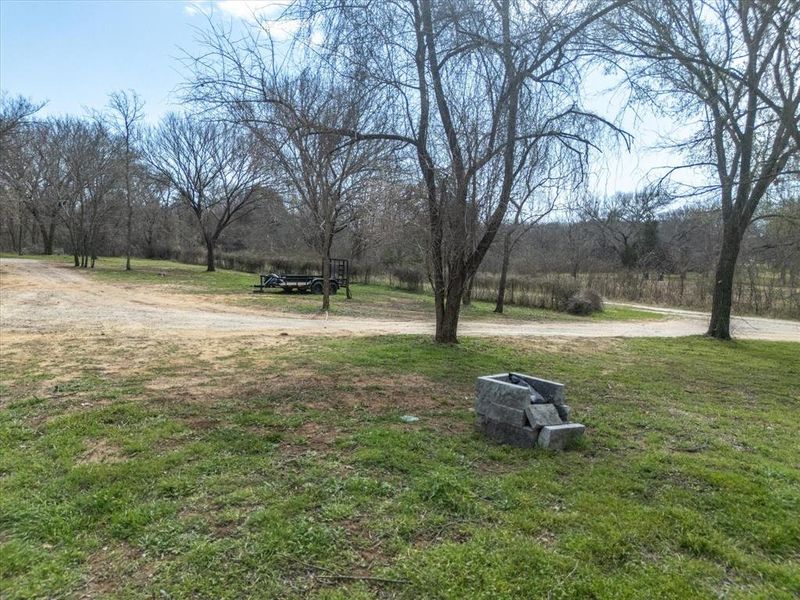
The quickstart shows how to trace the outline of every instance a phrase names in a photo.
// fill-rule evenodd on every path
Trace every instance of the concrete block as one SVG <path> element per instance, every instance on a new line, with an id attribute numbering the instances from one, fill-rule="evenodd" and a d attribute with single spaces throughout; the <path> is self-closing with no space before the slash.
<path id="1" fill-rule="evenodd" d="M 475 410 L 485 414 L 490 403 L 498 404 L 519 410 L 524 410 L 525 406 L 531 403 L 530 390 L 526 385 L 519 385 L 511 384 L 508 380 L 508 374 L 499 374 L 499 375 L 479 377 L 476 382 L 476 395 Z"/>
<path id="2" fill-rule="evenodd" d="M 525 408 L 525 414 L 529 426 L 536 431 L 546 426 L 563 424 L 555 405 L 549 404 L 531 404 Z"/>
<path id="3" fill-rule="evenodd" d="M 541 394 L 547 402 L 555 404 L 563 404 L 565 401 L 564 385 L 560 383 L 533 377 L 518 373 L 512 373 L 529 384 L 535 390 Z"/>
<path id="4" fill-rule="evenodd" d="M 500 404 L 490 403 L 485 414 L 488 421 L 489 420 L 502 422 L 521 427 L 525 426 L 527 422 L 524 410 L 520 410 L 501 405 Z"/>
<path id="5" fill-rule="evenodd" d="M 479 427 L 479 430 L 490 439 L 498 443 L 507 444 L 523 448 L 531 448 L 536 444 L 537 434 L 529 427 L 519 427 L 505 423 L 490 420 L 486 419 Z"/>
<path id="6" fill-rule="evenodd" d="M 555 450 L 562 450 L 569 445 L 581 438 L 585 430 L 583 425 L 576 423 L 570 423 L 561 425 L 545 426 L 539 431 L 537 442 L 540 447 Z"/>
<path id="7" fill-rule="evenodd" d="M 570 421 L 571 411 L 571 407 L 565 404 L 558 405 L 554 405 L 562 422 L 567 423 Z"/>

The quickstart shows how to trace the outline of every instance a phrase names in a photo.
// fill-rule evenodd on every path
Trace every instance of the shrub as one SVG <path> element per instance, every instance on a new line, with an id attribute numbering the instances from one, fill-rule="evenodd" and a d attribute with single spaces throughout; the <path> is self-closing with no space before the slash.
<path id="1" fill-rule="evenodd" d="M 422 291 L 424 284 L 424 277 L 422 273 L 413 269 L 405 269 L 397 268 L 392 271 L 392 286 L 398 288 L 405 289 L 409 291 L 416 292 Z"/>
<path id="2" fill-rule="evenodd" d="M 578 315 L 589 315 L 595 312 L 602 311 L 604 307 L 602 298 L 596 291 L 585 289 L 574 294 L 567 300 L 565 309 L 569 314 Z"/>
<path id="3" fill-rule="evenodd" d="M 549 302 L 544 302 L 542 308 L 548 308 L 563 312 L 568 310 L 571 299 L 579 294 L 579 289 L 575 283 L 570 281 L 562 281 L 557 280 L 544 283 L 544 288 L 549 291 L 550 298 Z"/>

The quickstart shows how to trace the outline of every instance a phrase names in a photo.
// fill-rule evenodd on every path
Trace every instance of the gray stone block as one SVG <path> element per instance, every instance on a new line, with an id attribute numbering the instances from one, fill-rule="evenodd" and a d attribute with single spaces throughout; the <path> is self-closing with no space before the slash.
<path id="1" fill-rule="evenodd" d="M 476 396 L 475 411 L 486 414 L 489 404 L 493 403 L 523 411 L 526 406 L 531 403 L 530 391 L 527 386 L 511 384 L 508 380 L 508 374 L 499 374 L 499 375 L 479 377 L 476 382 Z"/>
<path id="2" fill-rule="evenodd" d="M 559 405 L 552 405 L 555 407 L 562 422 L 567 423 L 570 421 L 571 411 L 571 407 L 565 404 L 561 404 Z"/>
<path id="3" fill-rule="evenodd" d="M 537 431 L 545 426 L 563 424 L 555 405 L 549 404 L 532 404 L 525 408 L 525 415 L 531 428 Z"/>
<path id="4" fill-rule="evenodd" d="M 490 403 L 485 414 L 487 420 L 502 422 L 521 427 L 526 425 L 527 422 L 524 411 L 497 404 Z"/>
<path id="5" fill-rule="evenodd" d="M 555 404 L 563 404 L 565 401 L 564 385 L 560 383 L 533 377 L 518 373 L 512 373 L 529 384 L 535 390 L 541 394 L 547 402 Z"/>
<path id="6" fill-rule="evenodd" d="M 537 433 L 529 427 L 519 427 L 506 423 L 485 419 L 478 427 L 481 432 L 492 440 L 499 443 L 512 445 L 517 447 L 526 448 L 531 448 L 535 445 L 537 437 Z"/>
<path id="7" fill-rule="evenodd" d="M 555 450 L 562 450 L 576 441 L 581 438 L 585 430 L 583 425 L 576 423 L 568 423 L 568 424 L 545 426 L 539 431 L 537 442 L 540 447 Z"/>

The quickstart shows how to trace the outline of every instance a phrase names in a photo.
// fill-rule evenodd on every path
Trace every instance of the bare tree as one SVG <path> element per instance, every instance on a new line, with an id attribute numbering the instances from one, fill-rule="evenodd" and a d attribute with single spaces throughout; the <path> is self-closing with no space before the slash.
<path id="1" fill-rule="evenodd" d="M 70 118 L 58 121 L 55 131 L 55 149 L 59 157 L 59 170 L 63 175 L 58 191 L 60 214 L 70 236 L 75 266 L 94 268 L 97 255 L 97 244 L 108 219 L 117 206 L 115 201 L 120 172 L 118 148 L 107 127 L 100 120 L 88 121 Z"/>
<path id="2" fill-rule="evenodd" d="M 264 171 L 258 161 L 253 137 L 240 128 L 232 125 L 204 120 L 188 115 L 168 114 L 159 127 L 150 133 L 146 147 L 145 156 L 157 178 L 171 186 L 179 198 L 191 211 L 195 217 L 207 252 L 207 271 L 215 271 L 215 249 L 218 241 L 226 227 L 254 210 L 264 193 Z"/>
<path id="3" fill-rule="evenodd" d="M 523 152 L 523 158 L 519 164 L 520 172 L 510 199 L 513 218 L 505 224 L 502 236 L 502 254 L 500 276 L 494 313 L 503 313 L 507 280 L 513 252 L 521 240 L 525 238 L 533 228 L 554 210 L 558 199 L 567 195 L 583 179 L 580 161 L 574 161 L 574 155 L 555 144 L 550 147 L 546 144 L 535 144 L 529 148 L 527 152 L 535 152 L 534 156 L 528 159 Z"/>
<path id="4" fill-rule="evenodd" d="M 513 2 L 509 1 L 452 3 L 424 0 L 355 4 L 321 0 L 309 0 L 297 16 L 307 19 L 310 45 L 318 31 L 325 32 L 326 44 L 320 51 L 326 64 L 367 84 L 375 102 L 390 108 L 389 117 L 356 130 L 340 131 L 356 141 L 382 139 L 402 143 L 412 152 L 427 194 L 430 276 L 435 298 L 436 342 L 455 343 L 462 300 L 470 278 L 475 274 L 505 218 L 514 186 L 521 141 L 556 139 L 585 156 L 592 144 L 583 134 L 587 125 L 598 120 L 575 104 L 578 74 L 575 68 L 581 33 L 602 16 L 625 4 L 625 0 L 610 2 L 598 9 L 589 3 Z M 502 163 L 501 182 L 479 240 L 468 239 L 473 183 L 494 160 Z"/>
<path id="5" fill-rule="evenodd" d="M 714 283 L 712 309 L 708 335 L 720 339 L 729 339 L 734 276 L 742 241 L 762 199 L 786 170 L 790 161 L 800 153 L 800 35 L 800 2 L 796 0 L 773 0 L 762 2 L 739 0 L 644 0 L 631 4 L 621 19 L 608 21 L 618 45 L 613 49 L 638 93 L 649 102 L 665 107 L 685 122 L 688 116 L 698 125 L 694 135 L 683 144 L 692 167 L 705 168 L 716 183 L 707 190 L 719 196 L 723 225 L 721 245 Z"/>
<path id="6" fill-rule="evenodd" d="M 30 122 L 30 118 L 44 106 L 44 103 L 35 103 L 28 99 L 21 96 L 12 97 L 5 93 L 0 94 L 0 160 L 2 160 L 4 149 L 8 147 L 12 142 L 14 137 L 26 124 Z"/>
<path id="7" fill-rule="evenodd" d="M 17 203 L 17 225 L 22 226 L 22 212 L 27 212 L 32 217 L 34 225 L 41 235 L 42 252 L 47 255 L 53 254 L 55 234 L 60 213 L 60 203 L 66 174 L 61 151 L 59 145 L 59 136 L 62 131 L 63 121 L 50 120 L 28 124 L 14 132 L 13 139 L 9 137 L 3 145 L 2 160 L 0 160 L 0 177 L 8 192 L 8 200 Z M 21 244 L 22 232 L 18 230 L 17 235 Z"/>
<path id="8" fill-rule="evenodd" d="M 131 257 L 133 222 L 133 166 L 136 156 L 136 146 L 139 136 L 138 124 L 144 116 L 143 109 L 143 102 L 137 94 L 131 90 L 111 93 L 109 104 L 112 113 L 111 121 L 116 133 L 121 139 L 123 147 L 123 165 L 125 198 L 127 210 L 126 217 L 126 235 L 125 250 L 126 260 L 125 267 L 127 271 L 131 270 Z"/>
<path id="9" fill-rule="evenodd" d="M 596 225 L 599 231 L 601 241 L 615 253 L 621 265 L 629 270 L 643 265 L 643 261 L 654 249 L 654 234 L 657 229 L 657 217 L 659 212 L 667 208 L 674 200 L 665 190 L 656 186 L 652 186 L 635 192 L 622 192 L 605 197 L 588 198 L 583 208 L 584 215 Z"/>
<path id="10" fill-rule="evenodd" d="M 18 254 L 22 254 L 22 243 L 27 211 L 34 207 L 34 198 L 39 199 L 40 193 L 44 186 L 40 170 L 42 162 L 35 159 L 42 157 L 32 143 L 36 125 L 31 118 L 43 105 L 34 103 L 22 96 L 12 97 L 4 92 L 0 97 L 0 188 L 5 225 Z M 45 254 L 49 246 L 45 241 Z M 52 254 L 52 241 L 49 249 Z"/>
<path id="11" fill-rule="evenodd" d="M 277 180 L 282 182 L 286 191 L 289 207 L 298 212 L 307 223 L 304 238 L 320 257 L 322 262 L 323 288 L 322 311 L 330 308 L 330 269 L 331 249 L 336 235 L 348 227 L 355 217 L 358 203 L 364 198 L 370 178 L 376 175 L 385 153 L 383 145 L 377 141 L 360 145 L 349 144 L 349 139 L 336 131 L 340 129 L 355 129 L 365 110 L 355 102 L 349 90 L 327 87 L 318 75 L 305 71 L 292 78 L 274 78 L 272 84 L 262 89 L 269 101 L 256 104 L 243 101 L 238 117 L 250 124 L 278 168 Z M 318 131 L 320 125 L 327 130 Z"/>

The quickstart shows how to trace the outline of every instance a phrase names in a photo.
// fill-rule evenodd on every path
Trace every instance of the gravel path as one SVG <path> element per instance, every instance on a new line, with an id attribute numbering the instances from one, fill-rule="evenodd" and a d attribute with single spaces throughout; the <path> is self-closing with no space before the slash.
<path id="1" fill-rule="evenodd" d="M 64 332 L 81 330 L 175 336 L 212 336 L 234 334 L 273 334 L 286 333 L 315 335 L 433 334 L 433 322 L 380 320 L 366 318 L 289 316 L 210 302 L 188 294 L 172 294 L 146 286 L 109 284 L 101 282 L 72 267 L 39 260 L 17 259 L 0 259 L 0 326 L 5 334 L 16 332 Z M 459 334 L 469 336 L 645 337 L 674 337 L 704 333 L 708 316 L 700 312 L 633 305 L 628 305 L 669 315 L 668 319 L 657 321 L 515 322 L 506 323 L 465 321 L 460 325 Z M 734 335 L 738 338 L 800 341 L 800 322 L 762 318 L 736 317 L 732 325 Z"/>

